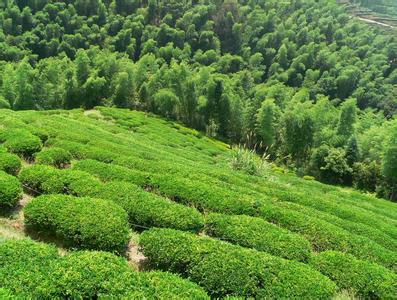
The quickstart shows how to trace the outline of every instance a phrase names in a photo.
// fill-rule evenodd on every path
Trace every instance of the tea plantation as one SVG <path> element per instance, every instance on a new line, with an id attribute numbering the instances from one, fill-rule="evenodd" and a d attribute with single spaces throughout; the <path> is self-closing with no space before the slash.
<path id="1" fill-rule="evenodd" d="M 252 175 L 231 166 L 237 150 L 219 141 L 210 139 L 199 132 L 146 113 L 112 108 L 98 107 L 92 110 L 22 111 L 0 110 L 0 299 L 247 299 L 397 299 L 397 204 L 351 190 L 322 184 L 309 178 L 303 179 L 269 163 L 264 164 L 260 174 Z"/>

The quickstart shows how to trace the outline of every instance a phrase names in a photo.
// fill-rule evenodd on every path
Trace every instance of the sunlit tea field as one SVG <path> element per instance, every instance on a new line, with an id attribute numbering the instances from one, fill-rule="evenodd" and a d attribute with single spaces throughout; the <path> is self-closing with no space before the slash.
<path id="1" fill-rule="evenodd" d="M 387 299 L 397 298 L 397 204 L 351 190 L 322 184 L 309 178 L 305 180 L 269 163 L 261 175 L 250 175 L 229 166 L 237 150 L 219 141 L 213 140 L 199 132 L 149 114 L 121 109 L 98 107 L 92 110 L 50 111 L 20 111 L 0 110 L 0 299 L 38 298 L 173 299 L 245 298 L 324 299 L 333 297 Z"/>

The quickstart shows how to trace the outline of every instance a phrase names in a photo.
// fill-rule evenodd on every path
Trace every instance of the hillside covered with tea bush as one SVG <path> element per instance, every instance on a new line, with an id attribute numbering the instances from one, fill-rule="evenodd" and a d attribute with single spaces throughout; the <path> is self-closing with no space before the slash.
<path id="1" fill-rule="evenodd" d="M 83 108 L 90 109 L 96 106 L 114 106 L 152 112 L 232 144 L 243 144 L 296 172 L 299 176 L 310 175 L 323 182 L 355 187 L 396 201 L 397 178 L 387 165 L 396 163 L 394 117 L 397 107 L 397 41 L 394 35 L 352 18 L 336 0 L 266 0 L 62 0 L 3 0 L 0 4 L 0 107 L 18 110 L 34 109 L 38 110 Z M 376 3 L 388 8 L 394 1 L 361 1 L 363 5 Z"/>
<path id="2" fill-rule="evenodd" d="M 0 299 L 215 299 L 228 297 L 266 299 L 358 299 L 394 299 L 397 294 L 397 211 L 394 203 L 348 189 L 322 184 L 307 176 L 303 179 L 246 150 L 235 148 L 179 124 L 147 113 L 114 108 L 98 107 L 92 110 L 15 111 L 0 109 Z"/>

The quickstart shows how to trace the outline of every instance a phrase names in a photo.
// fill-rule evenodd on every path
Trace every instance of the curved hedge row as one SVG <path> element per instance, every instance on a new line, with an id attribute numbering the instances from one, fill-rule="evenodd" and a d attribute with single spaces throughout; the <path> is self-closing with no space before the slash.
<path id="1" fill-rule="evenodd" d="M 28 158 L 32 157 L 33 154 L 40 151 L 42 147 L 42 142 L 40 138 L 26 130 L 20 129 L 11 129 L 13 130 L 8 130 L 4 133 L 1 133 L 0 137 L 0 141 L 4 142 L 5 148 L 10 152 Z"/>
<path id="2" fill-rule="evenodd" d="M 84 172 L 69 169 L 61 170 L 45 165 L 33 165 L 33 166 L 22 170 L 18 176 L 20 181 L 22 182 L 28 193 L 33 195 L 46 194 L 69 194 L 77 196 L 84 196 L 89 193 L 93 193 L 100 187 L 101 182 L 89 174 Z"/>
<path id="3" fill-rule="evenodd" d="M 19 172 L 21 168 L 21 161 L 19 157 L 17 155 L 8 153 L 1 153 L 0 156 L 0 171 L 3 171 L 11 175 L 12 175 L 16 176 Z"/>
<path id="4" fill-rule="evenodd" d="M 9 240 L 0 244 L 0 299 L 15 299 L 13 298 L 4 298 L 3 295 L 14 295 L 19 299 L 206 299 L 210 299 L 202 288 L 193 283 L 172 274 L 159 272 L 138 273 L 133 270 L 125 259 L 106 252 L 86 251 L 73 252 L 62 257 L 59 256 L 56 248 L 47 244 L 38 243 L 30 240 Z"/>
<path id="5" fill-rule="evenodd" d="M 126 212 L 119 206 L 111 202 L 102 199 L 80 198 L 64 195 L 45 195 L 34 199 L 24 208 L 25 224 L 29 230 L 33 230 L 40 234 L 48 234 L 53 235 L 68 247 L 74 247 L 82 249 L 90 249 L 111 251 L 121 253 L 125 251 L 125 247 L 129 239 L 130 234 Z"/>
<path id="6" fill-rule="evenodd" d="M 196 209 L 173 202 L 167 199 L 145 191 L 135 185 L 125 182 L 111 182 L 103 185 L 93 197 L 111 200 L 118 204 L 125 209 L 128 214 L 130 223 L 134 226 L 135 225 L 147 227 L 163 227 L 196 232 L 200 231 L 203 227 L 204 223 L 204 218 Z"/>
<path id="7" fill-rule="evenodd" d="M 234 215 L 236 216 L 217 214 L 209 214 L 206 220 L 205 226 L 205 230 L 208 235 L 229 241 L 245 247 L 253 248 L 257 250 L 267 252 L 270 254 L 288 259 L 302 261 L 306 261 L 310 258 L 312 250 L 309 242 L 300 235 L 292 233 L 273 224 L 267 222 L 263 219 L 241 215 Z"/>
<path id="8" fill-rule="evenodd" d="M 20 183 L 17 178 L 6 173 L 2 171 L 0 171 L 0 207 L 11 207 L 17 204 L 22 195 L 22 187 Z"/>
<path id="9" fill-rule="evenodd" d="M 140 186 L 144 186 L 151 182 L 149 180 L 149 175 L 143 172 L 138 171 L 125 168 L 115 165 L 105 163 L 89 159 L 76 162 L 73 166 L 73 169 L 87 172 L 97 177 L 101 180 L 105 182 L 112 181 L 125 181 L 136 184 Z"/>
<path id="10" fill-rule="evenodd" d="M 397 297 L 397 275 L 393 272 L 379 265 L 365 261 L 356 259 L 354 256 L 334 251 L 327 251 L 318 254 L 311 259 L 310 265 L 337 283 L 338 287 L 342 289 L 349 289 L 354 291 L 356 295 L 364 298 L 365 299 L 391 299 Z"/>
<path id="11" fill-rule="evenodd" d="M 329 250 L 333 250 L 351 254 L 360 259 L 371 261 L 379 264 L 393 270 L 397 270 L 397 253 L 387 249 L 367 238 L 352 234 L 341 228 L 323 220 L 312 217 L 285 207 L 280 207 L 269 203 L 261 207 L 260 212 L 260 216 L 269 222 L 277 224 L 287 229 L 302 235 L 311 242 L 314 249 L 319 252 Z"/>
<path id="12" fill-rule="evenodd" d="M 320 273 L 301 263 L 282 259 L 260 252 L 208 238 L 170 229 L 151 229 L 142 233 L 139 241 L 141 249 L 152 265 L 163 270 L 181 273 L 189 277 L 201 286 L 214 297 L 223 297 L 228 295 L 263 298 L 290 298 L 325 299 L 330 297 L 335 293 L 336 287 L 334 283 Z"/>
<path id="13" fill-rule="evenodd" d="M 65 165 L 70 164 L 72 158 L 70 153 L 62 148 L 53 147 L 51 148 L 43 149 L 42 151 L 35 154 L 35 160 L 37 164 L 41 164 L 54 166 L 58 168 L 63 168 Z"/>
<path id="14" fill-rule="evenodd" d="M 72 169 L 60 170 L 48 166 L 40 165 L 35 165 L 22 171 L 19 176 L 27 190 L 36 193 L 59 193 L 81 196 L 87 196 L 95 198 L 99 198 L 112 201 L 124 208 L 128 215 L 129 221 L 133 226 L 137 225 L 145 227 L 167 227 L 196 232 L 202 229 L 204 222 L 202 215 L 196 209 L 172 202 L 167 199 L 145 191 L 133 184 L 125 182 L 116 182 L 102 183 L 89 174 L 84 172 Z"/>
<path id="15" fill-rule="evenodd" d="M 202 211 L 206 210 L 233 214 L 246 214 L 251 215 L 256 213 L 256 201 L 245 199 L 240 194 L 236 194 L 206 183 L 202 183 L 198 181 L 193 181 L 189 179 L 166 174 L 149 174 L 136 170 L 130 169 L 116 165 L 103 163 L 93 160 L 83 160 L 76 163 L 73 167 L 74 169 L 84 171 L 96 176 L 103 181 L 125 181 L 136 184 L 142 187 L 149 185 L 157 190 L 162 194 L 176 201 L 187 205 L 191 205 Z"/>

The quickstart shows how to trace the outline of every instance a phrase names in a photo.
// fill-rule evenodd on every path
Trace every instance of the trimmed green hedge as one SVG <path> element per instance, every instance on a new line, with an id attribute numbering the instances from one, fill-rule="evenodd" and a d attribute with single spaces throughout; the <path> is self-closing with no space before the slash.
<path id="1" fill-rule="evenodd" d="M 195 207 L 201 211 L 207 211 L 205 210 L 234 214 L 255 214 L 258 203 L 254 201 L 243 199 L 240 194 L 232 194 L 222 189 L 215 186 L 197 181 L 193 181 L 188 178 L 177 177 L 173 175 L 161 174 L 150 174 L 116 165 L 103 163 L 93 160 L 82 160 L 73 165 L 73 169 L 84 171 L 96 176 L 103 181 L 125 181 L 136 184 L 142 187 L 149 186 L 157 190 L 162 194 L 178 202 Z"/>
<path id="2" fill-rule="evenodd" d="M 177 272 L 189 277 L 201 286 L 214 297 L 223 297 L 228 295 L 263 298 L 291 298 L 324 299 L 329 298 L 336 292 L 336 285 L 326 277 L 302 263 L 286 260 L 253 250 L 212 239 L 170 229 L 160 229 L 156 228 L 143 232 L 140 237 L 140 248 L 153 266 L 168 271 Z"/>
<path id="3" fill-rule="evenodd" d="M 242 215 L 235 215 L 209 214 L 206 219 L 205 230 L 208 235 L 222 239 L 246 247 L 253 248 L 257 250 L 267 252 L 270 254 L 288 259 L 303 261 L 307 261 L 311 255 L 311 245 L 306 239 L 299 235 L 292 233 L 273 224 L 267 222 L 260 218 L 251 217 Z"/>
<path id="4" fill-rule="evenodd" d="M 96 192 L 102 183 L 89 174 L 84 172 L 68 169 L 60 170 L 50 166 L 42 165 L 33 165 L 33 166 L 22 170 L 19 175 L 19 179 L 23 184 L 28 193 L 34 195 L 38 195 L 43 193 L 48 194 L 68 194 L 78 196 L 83 196 L 90 195 Z"/>
<path id="5" fill-rule="evenodd" d="M 55 288 L 59 296 L 65 299 L 95 299 L 98 297 L 104 297 L 113 298 L 127 295 L 132 288 L 139 286 L 139 279 L 138 273 L 134 272 L 125 259 L 106 252 L 86 251 L 72 253 L 59 259 L 53 268 L 52 277 L 53 277 Z"/>
<path id="6" fill-rule="evenodd" d="M 44 195 L 32 200 L 24 209 L 25 223 L 28 229 L 43 234 L 53 235 L 64 243 L 65 246 L 83 249 L 104 250 L 119 253 L 124 253 L 126 245 L 129 239 L 130 233 L 127 216 L 126 212 L 120 207 L 112 202 L 100 199 L 84 198 L 80 198 L 64 195 Z"/>
<path id="7" fill-rule="evenodd" d="M 10 130 L 5 133 L 1 134 L 0 141 L 4 141 L 4 145 L 8 151 L 27 158 L 31 158 L 33 154 L 40 151 L 42 147 L 42 142 L 40 138 L 26 130 L 18 129 L 14 130 Z"/>
<path id="8" fill-rule="evenodd" d="M 49 148 L 45 149 L 40 152 L 35 154 L 35 160 L 37 164 L 41 164 L 54 166 L 58 168 L 63 168 L 65 165 L 70 164 L 72 156 L 69 152 L 61 148 L 53 147 L 54 148 Z"/>
<path id="9" fill-rule="evenodd" d="M 17 178 L 6 173 L 2 171 L 0 171 L 0 207 L 12 207 L 17 204 L 22 195 L 22 187 L 20 183 Z"/>
<path id="10" fill-rule="evenodd" d="M 202 216 L 197 210 L 171 201 L 167 199 L 145 191 L 133 184 L 125 182 L 116 182 L 102 183 L 91 175 L 87 173 L 73 169 L 59 170 L 52 167 L 41 165 L 35 165 L 22 171 L 19 176 L 27 191 L 33 194 L 48 193 L 68 194 L 78 196 L 87 196 L 95 198 L 100 198 L 113 201 L 122 207 L 128 213 L 129 221 L 133 226 L 136 225 L 146 227 L 167 227 L 196 232 L 203 228 L 204 221 Z"/>
<path id="11" fill-rule="evenodd" d="M 200 231 L 203 227 L 204 223 L 204 218 L 197 210 L 171 201 L 167 199 L 145 191 L 135 185 L 125 182 L 112 182 L 104 184 L 94 196 L 94 197 L 111 200 L 118 204 L 125 209 L 128 214 L 130 223 L 133 225 L 148 227 L 163 227 L 196 232 Z"/>
<path id="12" fill-rule="evenodd" d="M 327 251 L 318 254 L 311 259 L 310 265 L 337 283 L 337 284 L 340 289 L 346 289 L 354 291 L 356 295 L 365 299 L 391 299 L 397 297 L 397 275 L 393 272 L 379 265 L 365 261 L 356 259 L 354 256 L 334 251 Z"/>
<path id="13" fill-rule="evenodd" d="M 105 163 L 89 159 L 76 162 L 73 166 L 73 169 L 87 172 L 97 177 L 101 180 L 105 182 L 112 181 L 125 181 L 136 184 L 140 186 L 145 186 L 150 182 L 149 179 L 148 174 L 138 171 L 125 168 L 115 165 Z"/>
<path id="14" fill-rule="evenodd" d="M 260 208 L 260 216 L 269 222 L 277 224 L 284 228 L 302 235 L 310 241 L 315 251 L 320 252 L 328 250 L 333 250 L 351 254 L 360 259 L 371 261 L 382 265 L 393 270 L 397 270 L 397 253 L 385 248 L 368 238 L 353 234 L 339 227 L 325 221 L 285 207 L 279 207 L 270 203 L 268 203 Z"/>
<path id="15" fill-rule="evenodd" d="M 54 292 L 52 286 L 50 277 L 48 275 L 50 272 L 50 267 L 54 261 L 58 258 L 58 252 L 55 247 L 45 244 L 32 241 L 28 239 L 18 240 L 11 239 L 4 242 L 0 242 L 0 287 L 6 288 L 14 294 L 19 296 L 23 299 L 35 298 L 36 299 L 50 299 Z"/>
<path id="16" fill-rule="evenodd" d="M 21 161 L 19 157 L 17 155 L 8 153 L 1 153 L 0 158 L 0 170 L 12 175 L 16 176 L 19 172 L 21 168 Z"/>
<path id="17" fill-rule="evenodd" d="M 9 240 L 5 242 L 0 242 L 0 299 L 15 299 L 6 297 L 14 293 L 16 299 L 210 299 L 205 292 L 195 284 L 172 274 L 160 272 L 137 273 L 131 268 L 126 259 L 119 257 L 107 252 L 89 251 L 82 251 L 72 252 L 61 257 L 55 247 L 26 239 L 24 240 Z"/>
<path id="18" fill-rule="evenodd" d="M 174 274 L 166 272 L 153 271 L 151 272 L 145 272 L 139 273 L 144 282 L 146 281 L 148 286 L 150 287 L 147 292 L 148 299 L 168 299 L 172 300 L 187 299 L 209 300 L 210 298 L 204 290 L 196 284 L 180 277 Z"/>

